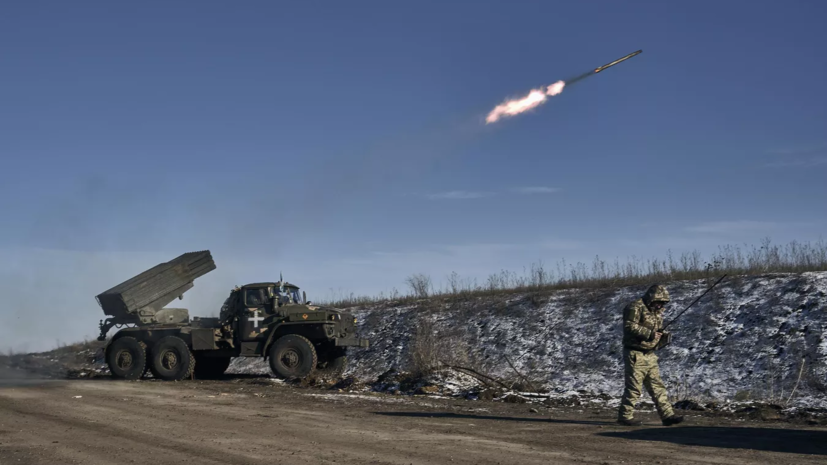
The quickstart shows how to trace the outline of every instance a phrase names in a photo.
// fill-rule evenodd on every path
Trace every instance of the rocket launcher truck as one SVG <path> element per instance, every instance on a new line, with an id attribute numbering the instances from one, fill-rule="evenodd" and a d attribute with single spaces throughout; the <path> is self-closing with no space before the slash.
<path id="1" fill-rule="evenodd" d="M 172 260 L 149 269 L 96 296 L 98 303 L 108 318 L 101 320 L 99 340 L 106 340 L 108 332 L 114 327 L 120 328 L 107 342 L 104 348 L 104 356 L 113 377 L 123 379 L 138 379 L 150 372 L 155 379 L 180 380 L 190 378 L 208 379 L 223 376 L 233 357 L 263 357 L 277 377 L 284 379 L 302 379 L 310 376 L 323 377 L 337 377 L 345 370 L 348 347 L 368 347 L 368 340 L 357 337 L 355 317 L 351 314 L 338 309 L 311 304 L 298 286 L 282 281 L 252 283 L 233 288 L 221 307 L 219 317 L 190 317 L 188 309 L 165 307 L 194 287 L 194 280 L 217 268 L 209 250 L 185 253 Z"/>

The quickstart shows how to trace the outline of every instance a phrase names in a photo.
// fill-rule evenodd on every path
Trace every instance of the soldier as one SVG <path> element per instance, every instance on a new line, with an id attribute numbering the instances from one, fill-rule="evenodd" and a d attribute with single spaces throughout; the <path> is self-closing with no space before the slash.
<path id="1" fill-rule="evenodd" d="M 662 332 L 663 319 L 662 315 L 665 305 L 671 300 L 665 286 L 655 284 L 650 287 L 643 297 L 632 302 L 624 308 L 623 323 L 623 334 L 625 378 L 625 387 L 619 411 L 618 423 L 629 426 L 639 426 L 643 423 L 633 419 L 634 407 L 641 394 L 641 384 L 645 387 L 655 404 L 663 425 L 668 426 L 682 422 L 684 417 L 675 415 L 668 400 L 666 388 L 659 375 L 658 360 L 655 350 L 666 345 L 671 340 L 667 333 Z"/>

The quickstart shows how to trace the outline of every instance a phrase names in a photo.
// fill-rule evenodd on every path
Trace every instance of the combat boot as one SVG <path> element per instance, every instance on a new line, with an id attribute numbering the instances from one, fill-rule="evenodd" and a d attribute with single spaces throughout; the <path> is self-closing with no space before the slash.
<path id="1" fill-rule="evenodd" d="M 642 421 L 632 419 L 628 419 L 620 418 L 619 420 L 618 418 L 618 423 L 625 426 L 642 426 Z"/>
<path id="2" fill-rule="evenodd" d="M 684 416 L 679 416 L 673 415 L 662 419 L 662 424 L 665 426 L 669 426 L 680 423 L 684 420 Z"/>

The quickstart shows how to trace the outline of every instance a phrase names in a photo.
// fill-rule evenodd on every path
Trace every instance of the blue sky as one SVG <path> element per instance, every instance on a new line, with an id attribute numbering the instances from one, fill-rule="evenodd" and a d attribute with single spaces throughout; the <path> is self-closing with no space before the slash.
<path id="1" fill-rule="evenodd" d="M 193 314 L 214 313 L 233 284 L 276 278 L 280 270 L 314 296 L 404 290 L 404 277 L 423 271 L 439 283 L 450 271 L 481 279 L 504 268 L 518 272 L 540 258 L 546 262 L 662 256 L 670 249 L 712 251 L 725 244 L 754 244 L 768 235 L 776 242 L 818 240 L 824 231 L 827 193 L 827 70 L 824 2 L 731 1 L 727 2 L 319 2 L 299 4 L 201 1 L 131 5 L 106 2 L 21 2 L 2 6 L 0 27 L 0 154 L 4 165 L 0 194 L 0 273 L 5 303 L 0 315 L 19 324 L 0 327 L 0 348 L 34 349 L 92 334 L 101 315 L 93 295 L 153 265 L 190 250 L 211 249 L 219 267 L 184 298 Z M 643 54 L 568 88 L 534 111 L 487 126 L 484 115 L 505 99 L 580 74 L 640 48 Z"/>

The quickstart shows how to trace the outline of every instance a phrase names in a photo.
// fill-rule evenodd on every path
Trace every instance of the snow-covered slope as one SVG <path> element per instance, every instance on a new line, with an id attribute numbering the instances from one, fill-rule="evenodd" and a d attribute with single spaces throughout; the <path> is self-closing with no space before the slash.
<path id="1" fill-rule="evenodd" d="M 348 374 L 369 383 L 390 370 L 406 371 L 412 368 L 412 351 L 418 327 L 424 354 L 458 365 L 472 367 L 483 373 L 506 379 L 516 379 L 518 372 L 546 388 L 559 391 L 579 390 L 599 394 L 620 395 L 623 384 L 621 315 L 625 304 L 643 294 L 647 285 L 614 289 L 559 291 L 541 294 L 522 294 L 437 301 L 423 301 L 415 305 L 351 309 L 359 319 L 360 332 L 371 341 L 371 348 L 351 351 Z M 736 398 L 787 399 L 801 374 L 792 404 L 827 408 L 827 272 L 728 278 L 687 312 L 670 328 L 674 335 L 673 344 L 659 352 L 662 375 L 673 395 L 697 397 L 721 401 Z M 703 280 L 667 283 L 673 302 L 666 314 L 667 321 L 700 295 L 710 283 Z M 232 371 L 268 371 L 260 361 L 235 360 Z"/>

